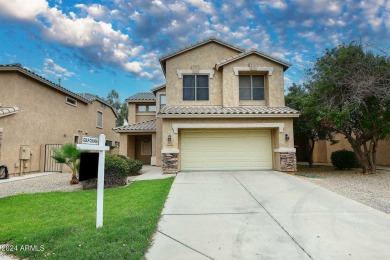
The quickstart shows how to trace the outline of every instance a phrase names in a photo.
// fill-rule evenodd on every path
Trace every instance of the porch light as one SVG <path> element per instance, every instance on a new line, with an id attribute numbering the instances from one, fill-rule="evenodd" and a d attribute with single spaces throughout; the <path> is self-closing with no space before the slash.
<path id="1" fill-rule="evenodd" d="M 288 134 L 285 134 L 285 140 L 288 141 L 290 137 L 289 136 Z"/>
<path id="2" fill-rule="evenodd" d="M 168 142 L 171 142 L 172 140 L 171 135 L 168 135 Z"/>

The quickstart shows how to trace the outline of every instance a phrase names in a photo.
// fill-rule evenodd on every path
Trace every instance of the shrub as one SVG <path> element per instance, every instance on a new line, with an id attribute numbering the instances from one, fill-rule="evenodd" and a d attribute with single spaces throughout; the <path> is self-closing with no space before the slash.
<path id="1" fill-rule="evenodd" d="M 358 165 L 354 152 L 350 151 L 348 151 L 344 149 L 345 150 L 340 150 L 336 151 L 331 154 L 331 160 L 334 167 L 341 170 L 346 169 L 350 169 L 358 166 Z"/>
<path id="2" fill-rule="evenodd" d="M 124 156 L 118 155 L 106 154 L 105 159 L 105 165 L 104 184 L 105 188 L 112 187 L 123 186 L 127 184 L 127 177 L 131 175 L 137 175 L 142 168 L 143 164 L 137 160 L 133 160 L 129 159 Z M 83 189 L 93 189 L 97 187 L 97 179 L 88 180 L 83 182 Z"/>
<path id="3" fill-rule="evenodd" d="M 112 187 L 123 186 L 127 185 L 128 169 L 129 169 L 127 159 L 122 158 L 116 155 L 106 154 L 105 158 L 105 162 L 104 186 L 106 188 Z M 85 182 L 84 188 L 90 189 L 97 187 L 97 179 L 96 179 Z"/>
<path id="4" fill-rule="evenodd" d="M 139 172 L 142 168 L 143 167 L 143 163 L 141 161 L 137 160 L 132 160 L 128 159 L 129 163 L 129 175 L 135 175 L 139 174 Z"/>

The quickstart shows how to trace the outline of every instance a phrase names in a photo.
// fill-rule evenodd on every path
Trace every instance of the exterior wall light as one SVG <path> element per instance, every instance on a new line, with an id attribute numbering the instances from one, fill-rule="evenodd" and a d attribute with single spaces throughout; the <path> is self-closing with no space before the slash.
<path id="1" fill-rule="evenodd" d="M 171 142 L 172 140 L 171 135 L 168 135 L 168 142 Z"/>
<path id="2" fill-rule="evenodd" d="M 290 138 L 288 134 L 285 134 L 285 140 L 288 141 L 289 141 Z"/>

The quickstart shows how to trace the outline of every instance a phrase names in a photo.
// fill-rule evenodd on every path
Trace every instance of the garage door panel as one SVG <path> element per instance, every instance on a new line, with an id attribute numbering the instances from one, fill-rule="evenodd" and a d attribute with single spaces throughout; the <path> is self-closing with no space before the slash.
<path id="1" fill-rule="evenodd" d="M 260 130 L 186 130 L 181 133 L 181 166 L 182 170 L 227 170 L 256 169 L 272 169 L 272 160 L 271 137 L 270 131 Z"/>

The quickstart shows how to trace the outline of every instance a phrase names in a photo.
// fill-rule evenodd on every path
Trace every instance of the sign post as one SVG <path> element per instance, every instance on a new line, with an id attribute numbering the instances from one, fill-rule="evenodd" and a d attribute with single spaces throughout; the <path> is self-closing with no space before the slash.
<path id="1" fill-rule="evenodd" d="M 92 150 L 99 151 L 98 175 L 97 192 L 97 201 L 96 222 L 96 228 L 101 228 L 103 225 L 103 209 L 104 187 L 104 171 L 105 155 L 105 151 L 109 151 L 109 147 L 105 145 L 106 138 L 104 134 L 100 134 L 99 139 L 92 137 L 82 137 L 82 144 L 77 144 L 77 148 L 81 150 Z"/>

